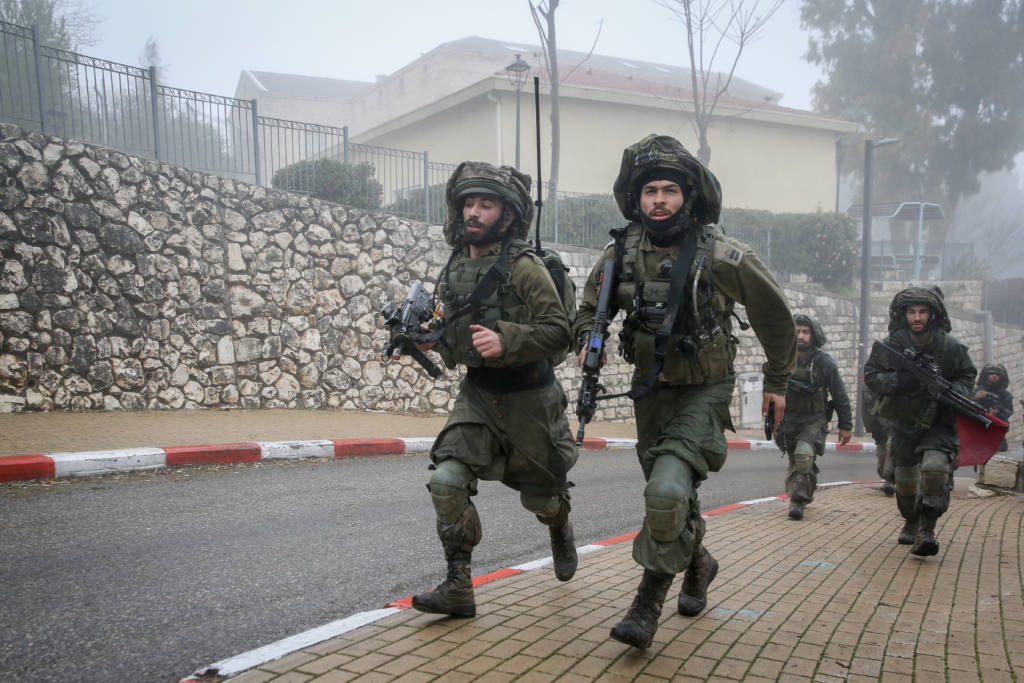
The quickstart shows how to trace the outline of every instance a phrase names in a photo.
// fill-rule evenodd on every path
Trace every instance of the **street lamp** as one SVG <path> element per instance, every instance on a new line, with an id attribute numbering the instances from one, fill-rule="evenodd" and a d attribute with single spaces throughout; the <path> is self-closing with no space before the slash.
<path id="1" fill-rule="evenodd" d="M 842 160 L 845 155 L 844 149 L 849 147 L 849 143 L 845 140 L 841 138 L 837 138 L 835 142 L 835 173 L 836 177 L 835 198 L 835 213 L 840 213 L 840 196 L 841 164 Z"/>
<path id="2" fill-rule="evenodd" d="M 863 409 L 864 391 L 863 380 L 863 370 L 867 357 L 867 351 L 870 334 L 870 279 L 872 211 L 871 207 L 872 165 L 872 152 L 876 148 L 900 142 L 893 137 L 879 140 L 865 140 L 863 207 L 862 228 L 862 250 L 858 364 L 858 386 L 856 410 L 855 435 L 864 436 Z"/>
<path id="3" fill-rule="evenodd" d="M 514 88 L 516 96 L 515 100 L 516 106 L 516 112 L 515 117 L 516 125 L 515 148 L 515 167 L 518 169 L 520 165 L 520 97 L 521 91 L 527 79 L 528 74 L 531 68 L 529 64 L 522 59 L 520 54 L 516 53 L 516 60 L 505 68 L 506 74 L 510 83 Z"/>

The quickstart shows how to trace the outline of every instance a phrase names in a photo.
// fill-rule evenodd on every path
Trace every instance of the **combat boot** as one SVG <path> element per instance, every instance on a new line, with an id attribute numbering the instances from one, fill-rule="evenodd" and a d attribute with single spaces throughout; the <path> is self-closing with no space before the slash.
<path id="1" fill-rule="evenodd" d="M 894 496 L 895 492 L 895 488 L 893 483 L 886 481 L 882 487 L 882 491 L 885 496 L 890 497 Z"/>
<path id="2" fill-rule="evenodd" d="M 937 554 L 939 547 L 938 542 L 934 535 L 934 530 L 938 515 L 933 511 L 926 508 L 920 514 L 919 526 L 910 553 L 919 556 L 924 557 Z"/>
<path id="3" fill-rule="evenodd" d="M 611 631 L 610 636 L 616 640 L 640 649 L 645 649 L 650 646 L 657 628 L 665 597 L 674 577 L 670 575 L 660 574 L 645 569 L 637 594 L 625 616 Z"/>
<path id="4" fill-rule="evenodd" d="M 571 523 L 567 520 L 562 526 L 549 526 L 554 569 L 556 577 L 561 581 L 569 581 L 574 575 L 578 565 L 578 557 L 575 545 L 573 530 Z"/>
<path id="5" fill-rule="evenodd" d="M 474 617 L 476 612 L 473 587 L 471 577 L 471 553 L 463 551 L 445 551 L 448 570 L 447 578 L 431 592 L 423 592 L 412 597 L 412 606 L 417 610 L 428 613 L 443 614 L 460 617 Z"/>
<path id="6" fill-rule="evenodd" d="M 915 521 L 906 520 L 904 525 L 898 537 L 898 543 L 902 545 L 909 545 L 914 543 L 918 530 L 919 523 L 915 519 Z"/>
<path id="7" fill-rule="evenodd" d="M 788 515 L 791 520 L 803 520 L 805 503 L 791 500 L 790 503 Z"/>
<path id="8" fill-rule="evenodd" d="M 680 593 L 678 597 L 677 608 L 679 613 L 684 616 L 690 617 L 699 615 L 706 608 L 707 598 L 707 588 L 716 576 L 719 566 L 717 561 L 712 557 L 707 549 L 701 544 L 695 549 L 693 558 L 685 572 Z"/>

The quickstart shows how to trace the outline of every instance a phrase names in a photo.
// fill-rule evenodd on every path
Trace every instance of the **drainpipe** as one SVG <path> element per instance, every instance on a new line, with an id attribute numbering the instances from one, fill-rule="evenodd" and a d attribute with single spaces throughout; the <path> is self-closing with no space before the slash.
<path id="1" fill-rule="evenodd" d="M 496 139 L 496 149 L 497 165 L 501 166 L 503 162 L 502 149 L 503 148 L 502 141 L 501 108 L 500 100 L 492 91 L 486 94 L 487 99 L 495 104 Z"/>
<path id="2" fill-rule="evenodd" d="M 993 318 L 991 310 L 981 310 L 983 325 L 983 337 L 984 360 L 985 364 L 991 364 L 995 362 L 994 355 L 994 339 Z"/>

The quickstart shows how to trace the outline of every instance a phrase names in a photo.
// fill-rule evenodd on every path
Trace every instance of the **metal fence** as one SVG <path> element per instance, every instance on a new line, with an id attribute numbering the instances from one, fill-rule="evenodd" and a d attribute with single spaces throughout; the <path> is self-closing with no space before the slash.
<path id="1" fill-rule="evenodd" d="M 0 118 L 51 135 L 77 139 L 128 153 L 243 181 L 316 196 L 370 210 L 382 210 L 399 216 L 440 225 L 445 217 L 444 187 L 456 165 L 432 161 L 428 152 L 401 150 L 349 142 L 348 128 L 259 116 L 256 100 L 244 100 L 160 85 L 157 70 L 115 63 L 40 44 L 36 29 L 0 21 Z M 624 222 L 611 194 L 590 194 L 558 191 L 553 198 L 547 185 L 539 224 L 543 241 L 601 249 L 609 241 L 608 231 Z"/>

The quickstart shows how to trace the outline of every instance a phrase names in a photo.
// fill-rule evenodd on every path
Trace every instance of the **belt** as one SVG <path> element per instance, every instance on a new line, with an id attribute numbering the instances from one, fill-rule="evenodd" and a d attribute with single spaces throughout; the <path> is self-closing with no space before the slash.
<path id="1" fill-rule="evenodd" d="M 553 364 L 550 358 L 517 366 L 505 367 L 470 367 L 467 371 L 467 380 L 484 390 L 496 393 L 510 393 L 549 386 L 555 380 Z"/>

